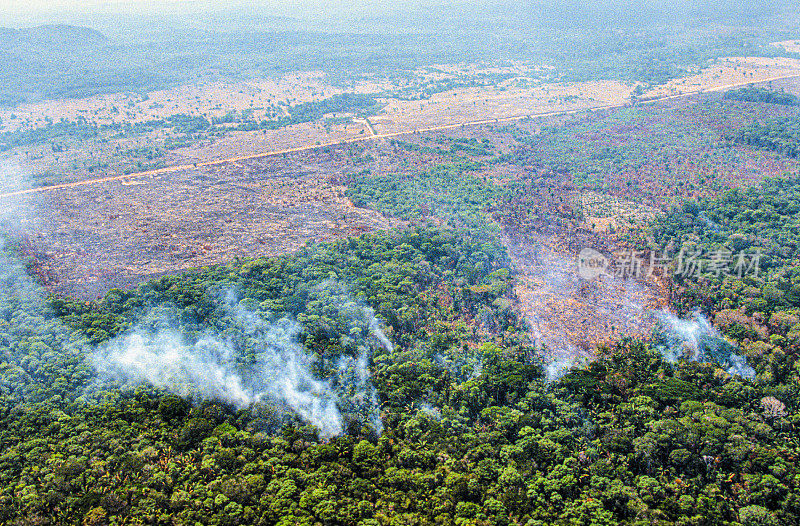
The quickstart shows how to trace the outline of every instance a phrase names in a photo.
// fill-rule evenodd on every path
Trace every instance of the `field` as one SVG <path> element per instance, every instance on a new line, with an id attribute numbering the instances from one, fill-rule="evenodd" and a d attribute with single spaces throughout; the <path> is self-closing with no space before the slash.
<path id="1" fill-rule="evenodd" d="M 781 48 L 789 52 L 796 53 L 800 52 L 800 40 L 788 40 L 779 42 L 774 42 L 770 45 Z"/>
<path id="2" fill-rule="evenodd" d="M 37 186 L 109 176 L 172 166 L 348 141 L 361 141 L 373 135 L 391 136 L 474 122 L 504 122 L 534 115 L 577 112 L 592 109 L 623 106 L 637 100 L 645 101 L 703 91 L 716 91 L 732 85 L 789 77 L 800 74 L 800 61 L 793 59 L 729 58 L 695 74 L 649 90 L 616 81 L 600 81 L 561 83 L 547 80 L 548 70 L 515 65 L 503 67 L 444 65 L 422 69 L 403 81 L 360 81 L 346 88 L 330 84 L 322 73 L 293 73 L 274 80 L 201 84 L 143 94 L 129 93 L 96 96 L 88 99 L 45 101 L 0 110 L 0 138 L 6 137 L 1 158 L 22 166 Z M 330 102 L 344 93 L 369 98 L 374 107 Z M 306 117 L 297 117 L 299 111 L 314 111 Z M 341 107 L 341 111 L 328 112 L 326 107 Z"/>
<path id="3" fill-rule="evenodd" d="M 399 224 L 369 210 L 354 207 L 343 194 L 343 188 L 330 180 L 342 165 L 335 150 L 330 153 L 312 152 L 299 156 L 266 159 L 171 173 L 167 176 L 155 176 L 88 186 L 17 198 L 16 205 L 24 216 L 22 223 L 29 253 L 38 260 L 37 271 L 54 291 L 90 298 L 116 287 L 128 287 L 149 278 L 233 260 L 239 257 L 270 256 L 294 252 L 308 242 L 321 242 L 387 228 Z"/>
<path id="4" fill-rule="evenodd" d="M 751 83 L 766 82 L 799 75 L 800 60 L 782 57 L 775 58 L 755 57 L 726 57 L 719 59 L 710 67 L 687 77 L 671 80 L 662 86 L 654 88 L 642 96 L 641 100 L 705 91 L 716 91 L 728 89 L 732 86 Z"/>

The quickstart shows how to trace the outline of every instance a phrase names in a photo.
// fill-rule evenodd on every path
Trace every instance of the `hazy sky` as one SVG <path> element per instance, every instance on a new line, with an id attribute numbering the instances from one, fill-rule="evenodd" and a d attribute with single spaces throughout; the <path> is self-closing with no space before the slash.
<path id="1" fill-rule="evenodd" d="M 455 14 L 460 13 L 470 19 L 469 13 L 480 12 L 491 12 L 491 6 L 508 0 L 341 0 L 170 0 L 0 0 L 0 26 L 20 27 L 49 23 L 64 23 L 94 27 L 112 35 L 123 26 L 130 26 L 131 14 L 148 16 L 159 15 L 173 15 L 176 26 L 182 26 L 226 29 L 223 19 L 245 28 L 259 18 L 278 16 L 303 20 L 324 25 L 331 23 L 353 28 L 352 21 L 399 15 L 392 18 L 403 20 L 405 14 L 416 12 L 426 13 L 447 11 Z M 522 0 L 527 4 L 534 4 L 540 0 Z"/>
<path id="2" fill-rule="evenodd" d="M 197 11 L 217 11 L 224 9 L 258 6 L 259 11 L 280 16 L 302 17 L 307 16 L 317 16 L 330 12 L 341 14 L 351 13 L 357 16 L 373 14 L 379 15 L 402 8 L 411 9 L 424 3 L 419 1 L 397 0 L 368 1 L 364 0 L 272 0 L 260 2 L 249 0 L 229 0 L 224 2 L 207 0 L 0 0 L 0 13 L 20 17 L 28 15 L 54 14 L 73 15 L 80 13 L 93 14 L 112 14 L 128 12 L 142 12 L 146 13 L 173 12 L 178 10 Z M 456 2 L 426 1 L 427 5 Z M 481 2 L 467 0 L 460 2 L 477 5 Z"/>

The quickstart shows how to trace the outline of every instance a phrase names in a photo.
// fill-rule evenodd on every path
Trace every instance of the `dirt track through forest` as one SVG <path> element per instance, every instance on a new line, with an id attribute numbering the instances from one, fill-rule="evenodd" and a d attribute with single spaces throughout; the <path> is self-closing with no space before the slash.
<path id="1" fill-rule="evenodd" d="M 173 166 L 133 173 L 32 188 L 0 194 L 0 198 L 4 198 L 94 184 L 153 176 L 200 167 L 213 166 L 292 153 L 302 152 L 327 147 L 396 137 L 418 133 L 425 133 L 453 129 L 461 127 L 510 122 L 536 117 L 546 117 L 576 114 L 589 111 L 620 108 L 627 106 L 630 102 L 594 106 L 580 109 L 534 113 L 516 116 L 463 122 L 374 135 L 363 137 L 357 137 L 320 144 L 302 146 L 222 159 Z M 706 93 L 720 91 L 755 84 L 800 77 L 800 74 L 794 74 L 703 89 L 641 101 L 640 104 L 648 104 Z M 370 129 L 375 132 L 371 125 Z"/>

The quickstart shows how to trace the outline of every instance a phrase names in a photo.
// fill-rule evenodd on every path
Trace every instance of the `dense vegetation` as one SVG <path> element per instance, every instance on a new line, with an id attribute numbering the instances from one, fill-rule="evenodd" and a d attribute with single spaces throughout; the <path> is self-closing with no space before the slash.
<path id="1" fill-rule="evenodd" d="M 775 119 L 762 123 L 755 123 L 740 130 L 735 134 L 729 135 L 729 139 L 735 142 L 747 144 L 756 147 L 781 153 L 792 158 L 800 157 L 800 122 L 795 115 L 787 118 Z"/>
<path id="2" fill-rule="evenodd" d="M 749 86 L 729 91 L 725 93 L 724 98 L 730 100 L 735 100 L 751 102 L 759 102 L 777 104 L 789 106 L 798 106 L 798 99 L 795 95 L 781 91 L 777 91 L 753 86 Z"/>
<path id="3" fill-rule="evenodd" d="M 489 219 L 492 209 L 504 194 L 504 189 L 476 173 L 483 163 L 459 157 L 457 161 L 436 165 L 408 173 L 394 173 L 388 172 L 373 174 L 368 170 L 355 174 L 348 182 L 347 196 L 358 206 L 365 206 L 408 221 L 423 222 L 427 220 L 441 220 L 454 227 L 470 229 L 479 238 L 497 227 Z M 472 144 L 455 142 L 447 153 L 467 148 L 472 153 L 477 148 L 480 153 L 489 152 Z"/>

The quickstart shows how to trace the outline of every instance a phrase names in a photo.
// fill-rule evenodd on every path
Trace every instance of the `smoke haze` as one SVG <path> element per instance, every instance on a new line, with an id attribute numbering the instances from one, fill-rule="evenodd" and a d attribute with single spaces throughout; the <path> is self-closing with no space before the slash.
<path id="1" fill-rule="evenodd" d="M 221 400 L 241 409 L 260 402 L 288 409 L 318 428 L 321 436 L 326 439 L 343 433 L 344 418 L 340 408 L 369 422 L 379 434 L 382 430 L 376 393 L 370 379 L 369 362 L 372 347 L 365 341 L 357 341 L 357 356 L 340 356 L 327 379 L 317 379 L 314 369 L 328 369 L 304 349 L 298 340 L 303 328 L 297 321 L 285 318 L 272 322 L 266 321 L 261 313 L 247 309 L 235 302 L 235 294 L 230 291 L 225 295 L 230 324 L 224 332 L 242 335 L 243 346 L 215 332 L 205 332 L 192 341 L 173 326 L 164 312 L 150 311 L 147 322 L 102 345 L 90 359 L 101 379 L 130 385 L 147 384 L 186 397 Z M 352 302 L 337 305 L 333 298 L 328 307 L 351 320 L 353 327 L 364 327 L 385 349 L 390 350 L 391 346 L 372 310 Z M 327 283 L 317 288 L 320 297 L 331 298 L 321 292 L 339 285 Z M 166 322 L 166 326 L 155 331 L 150 328 L 155 323 Z M 351 330 L 346 337 L 360 339 L 360 332 Z"/>
<path id="2" fill-rule="evenodd" d="M 750 380 L 754 379 L 756 375 L 755 371 L 746 363 L 746 359 L 735 352 L 737 348 L 726 339 L 699 311 L 695 311 L 689 319 L 682 319 L 666 310 L 657 313 L 665 343 L 656 346 L 666 361 L 672 362 L 683 360 L 716 363 L 732 375 L 737 375 Z"/>

